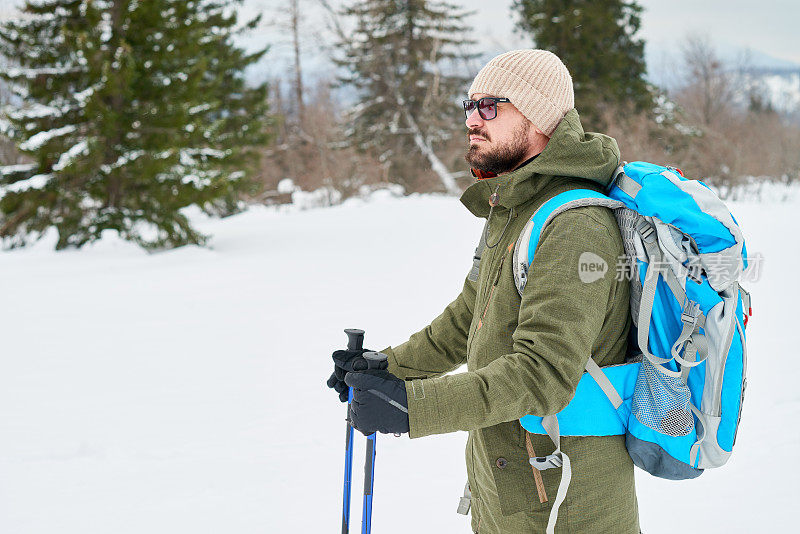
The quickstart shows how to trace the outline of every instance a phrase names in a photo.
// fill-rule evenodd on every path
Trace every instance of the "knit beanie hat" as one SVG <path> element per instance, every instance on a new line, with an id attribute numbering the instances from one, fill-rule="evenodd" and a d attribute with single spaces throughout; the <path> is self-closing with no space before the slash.
<path id="1" fill-rule="evenodd" d="M 522 114 L 545 134 L 550 137 L 559 123 L 570 109 L 574 108 L 574 91 L 571 77 L 565 65 L 556 55 L 548 51 L 535 49 L 525 49 L 507 52 L 495 57 L 480 70 L 469 89 L 469 99 L 476 93 L 481 93 L 508 99 Z"/>

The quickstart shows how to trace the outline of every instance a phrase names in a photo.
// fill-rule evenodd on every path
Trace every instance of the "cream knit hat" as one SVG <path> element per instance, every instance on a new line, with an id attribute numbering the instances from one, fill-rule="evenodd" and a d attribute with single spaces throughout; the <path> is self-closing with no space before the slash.
<path id="1" fill-rule="evenodd" d="M 546 135 L 550 136 L 568 111 L 574 107 L 574 91 L 571 77 L 565 65 L 555 54 L 544 50 L 532 49 L 524 49 L 504 53 L 492 59 L 478 73 L 469 89 L 469 99 L 478 92 L 502 98 L 508 98 L 517 109 Z"/>

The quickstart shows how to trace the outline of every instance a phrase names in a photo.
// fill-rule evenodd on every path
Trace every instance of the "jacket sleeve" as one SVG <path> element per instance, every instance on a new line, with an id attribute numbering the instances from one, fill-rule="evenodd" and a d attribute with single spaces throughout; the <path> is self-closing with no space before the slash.
<path id="1" fill-rule="evenodd" d="M 403 379 L 422 378 L 438 376 L 453 370 L 466 362 L 466 345 L 473 314 L 476 295 L 476 283 L 467 279 L 459 296 L 446 307 L 444 311 L 427 326 L 411 336 L 409 340 L 395 348 L 389 347 L 381 351 L 388 355 L 389 371 L 396 376 Z"/>
<path id="2" fill-rule="evenodd" d="M 513 332 L 513 352 L 501 356 L 479 370 L 429 379 L 407 381 L 406 386 L 409 403 L 410 434 L 412 438 L 461 430 L 472 430 L 514 420 L 529 414 L 541 416 L 560 412 L 571 400 L 600 332 L 615 291 L 614 265 L 622 250 L 621 236 L 610 212 L 606 208 L 585 207 L 572 209 L 555 217 L 542 232 L 521 301 L 517 328 Z M 608 266 L 604 277 L 589 283 L 582 282 L 579 273 L 581 256 L 587 252 L 597 254 Z M 598 209 L 608 212 L 597 217 Z"/>

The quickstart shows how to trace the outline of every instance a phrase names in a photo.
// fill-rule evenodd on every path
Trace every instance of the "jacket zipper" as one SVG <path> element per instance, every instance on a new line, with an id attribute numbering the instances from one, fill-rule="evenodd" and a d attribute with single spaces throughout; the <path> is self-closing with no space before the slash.
<path id="1" fill-rule="evenodd" d="M 512 249 L 515 243 L 513 241 L 509 246 L 507 250 L 503 255 L 493 283 L 490 290 L 484 309 L 478 323 L 476 330 L 479 330 L 482 326 L 484 320 L 489 308 L 495 289 L 499 282 L 505 260 L 508 254 Z"/>

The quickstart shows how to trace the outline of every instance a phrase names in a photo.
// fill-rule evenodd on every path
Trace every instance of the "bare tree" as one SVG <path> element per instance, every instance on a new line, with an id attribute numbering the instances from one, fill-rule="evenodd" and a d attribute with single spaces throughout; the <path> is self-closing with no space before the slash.
<path id="1" fill-rule="evenodd" d="M 684 86 L 679 93 L 679 98 L 690 105 L 686 106 L 698 115 L 695 119 L 703 126 L 710 126 L 720 118 L 730 113 L 735 99 L 737 88 L 737 81 L 735 76 L 718 57 L 716 50 L 707 36 L 695 35 L 690 35 L 685 40 L 681 50 L 683 59 L 685 81 Z"/>
<path id="2" fill-rule="evenodd" d="M 292 41 L 294 61 L 294 90 L 298 114 L 298 122 L 302 124 L 302 120 L 304 113 L 304 97 L 303 80 L 301 64 L 300 31 L 301 18 L 300 20 L 299 0 L 289 0 L 290 24 L 292 35 Z"/>

